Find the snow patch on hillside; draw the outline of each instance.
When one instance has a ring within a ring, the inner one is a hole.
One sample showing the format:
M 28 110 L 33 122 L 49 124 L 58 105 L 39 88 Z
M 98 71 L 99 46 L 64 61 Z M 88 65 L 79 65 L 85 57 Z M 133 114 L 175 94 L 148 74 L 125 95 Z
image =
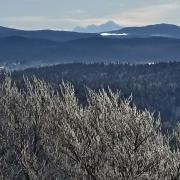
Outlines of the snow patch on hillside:
M 99 35 L 104 36 L 127 36 L 129 34 L 125 33 L 122 33 L 118 34 L 114 33 L 102 33 Z

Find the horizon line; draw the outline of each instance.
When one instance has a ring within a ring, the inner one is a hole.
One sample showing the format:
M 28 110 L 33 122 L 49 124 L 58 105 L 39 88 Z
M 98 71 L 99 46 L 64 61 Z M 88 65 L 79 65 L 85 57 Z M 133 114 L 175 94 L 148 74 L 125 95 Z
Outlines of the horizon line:
M 44 28 L 36 29 L 26 28 L 14 27 L 6 25 L 4 26 L 5 25 L 0 25 L 0 28 L 5 28 L 14 30 L 29 31 L 65 31 L 76 32 L 72 30 L 76 28 L 77 27 L 81 27 L 86 28 L 90 25 L 86 26 L 78 26 L 78 25 L 71 29 L 66 29 L 50 28 Z M 172 23 L 165 23 L 161 22 L 163 23 L 156 23 L 143 25 L 129 26 L 122 26 L 122 28 L 120 28 L 120 29 L 132 27 L 143 27 L 157 25 L 173 25 L 179 27 L 180 27 L 180 25 Z M 89 24 L 92 25 L 99 26 L 104 24 L 106 23 L 101 23 L 103 24 Z M 108 20 L 107 22 L 109 22 Z

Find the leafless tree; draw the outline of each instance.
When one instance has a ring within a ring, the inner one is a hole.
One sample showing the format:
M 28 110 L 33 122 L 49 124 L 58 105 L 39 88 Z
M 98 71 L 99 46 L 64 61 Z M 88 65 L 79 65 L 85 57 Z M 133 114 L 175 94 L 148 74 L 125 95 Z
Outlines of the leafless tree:
M 11 80 L 8 76 L 5 81 L 0 85 L 0 173 L 1 179 L 20 179 L 35 180 L 58 179 L 107 180 L 105 179 L 142 180 L 176 180 L 180 179 L 180 156 L 178 143 L 180 142 L 180 125 L 174 134 L 176 141 L 175 149 L 170 146 L 171 137 L 167 135 L 163 135 L 161 131 L 161 123 L 160 119 L 155 119 L 151 113 L 147 111 L 138 111 L 135 105 L 130 105 L 131 99 L 121 100 L 119 92 L 113 93 L 110 89 L 109 91 L 101 90 L 97 92 L 90 90 L 87 96 L 88 103 L 85 107 L 81 105 L 75 95 L 74 87 L 71 84 L 62 82 L 60 86 L 60 90 L 56 91 L 48 84 L 35 78 L 32 82 L 25 79 L 25 89 L 20 89 Z

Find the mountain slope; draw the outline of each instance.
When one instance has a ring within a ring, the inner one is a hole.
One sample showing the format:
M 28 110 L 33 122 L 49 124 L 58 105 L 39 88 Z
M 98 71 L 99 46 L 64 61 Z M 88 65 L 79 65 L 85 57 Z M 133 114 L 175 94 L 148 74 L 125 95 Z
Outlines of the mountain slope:
M 28 38 L 37 38 L 50 40 L 55 41 L 62 41 L 62 42 L 66 41 L 73 40 L 81 38 L 85 38 L 101 36 L 97 34 L 85 33 L 81 33 L 66 31 L 62 31 L 46 30 L 28 31 L 12 29 L 10 28 L 0 27 L 0 39 L 1 37 L 12 36 L 22 36 Z
M 0 34 L 7 33 L 15 32 L 18 31 L 18 30 L 11 28 L 4 27 L 0 26 Z
M 149 62 L 170 61 L 180 61 L 180 39 L 160 38 L 155 37 L 151 38 L 127 38 L 121 39 L 98 37 L 90 38 L 86 38 L 65 42 L 55 42 L 46 40 L 38 39 L 30 39 L 22 37 L 12 37 L 4 38 L 0 38 L 0 62 L 11 62 L 15 61 L 24 60 L 29 63 L 34 62 L 54 63 L 75 62 L 114 62 L 119 61 L 125 63 L 129 62 L 132 63 L 145 63 Z
M 170 24 L 157 24 L 155 25 L 150 25 L 142 27 L 130 27 L 124 28 L 116 31 L 112 31 L 109 33 L 118 34 L 122 34 L 124 33 L 128 35 L 128 37 L 145 37 L 158 36 L 165 37 L 176 38 L 180 38 L 180 26 L 178 26 Z

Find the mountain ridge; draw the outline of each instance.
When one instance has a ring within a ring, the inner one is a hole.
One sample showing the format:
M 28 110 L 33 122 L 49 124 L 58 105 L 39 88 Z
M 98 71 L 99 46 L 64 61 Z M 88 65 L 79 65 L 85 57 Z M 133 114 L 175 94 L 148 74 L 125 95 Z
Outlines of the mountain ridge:
M 35 31 L 28 31 L 9 29 L 4 34 L 5 29 L 3 27 L 3 33 L 0 32 L 0 66 L 9 63 L 22 61 L 35 66 L 43 64 L 51 64 L 71 62 L 116 62 L 118 61 L 124 63 L 130 62 L 131 63 L 149 63 L 153 62 L 176 61 L 180 61 L 180 27 L 175 25 L 159 24 L 161 25 L 153 25 L 142 27 L 134 27 L 124 28 L 118 31 L 113 31 L 114 34 L 119 34 L 127 32 L 128 35 L 122 38 L 116 38 L 119 36 L 102 36 L 96 33 L 78 33 L 62 31 L 45 30 Z M 164 26 L 164 32 L 169 32 L 168 36 L 152 36 L 152 33 L 161 31 Z M 154 31 L 149 31 L 149 29 L 154 29 Z
M 100 36 L 99 34 L 93 33 L 95 34 L 87 33 L 82 33 L 67 31 L 48 30 L 25 30 L 13 29 L 4 27 L 0 27 L 0 39 L 1 37 L 12 36 L 22 36 L 28 38 L 37 38 L 50 40 L 55 41 L 62 41 L 62 42 L 76 39 L 83 38 L 98 36 Z
M 37 62 L 41 59 L 41 62 L 53 63 L 76 62 L 114 62 L 119 61 L 125 63 L 125 62 L 142 63 L 156 62 L 169 61 L 180 61 L 180 39 L 164 38 L 160 37 L 142 38 L 125 38 L 121 39 L 101 37 L 85 38 L 63 42 L 57 42 L 41 40 L 39 39 L 37 40 L 19 37 L 10 37 L 6 38 L 0 38 L 0 62 L 9 62 L 21 60 L 25 60 L 30 63 Z
M 180 26 L 172 24 L 160 23 L 162 24 L 157 24 L 144 26 L 136 27 L 126 27 L 116 31 L 110 31 L 107 33 L 118 34 L 123 34 L 123 33 L 128 35 L 128 36 L 132 37 L 136 36 L 137 37 L 145 37 L 156 36 L 160 36 L 174 38 L 180 38 Z

